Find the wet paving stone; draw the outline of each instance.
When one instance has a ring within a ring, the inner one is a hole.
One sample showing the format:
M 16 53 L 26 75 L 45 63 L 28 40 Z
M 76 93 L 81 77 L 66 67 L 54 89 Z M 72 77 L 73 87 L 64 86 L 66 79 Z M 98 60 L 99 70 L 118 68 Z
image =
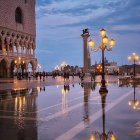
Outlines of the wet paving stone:
M 140 136 L 140 103 L 139 105 L 140 97 L 140 88 L 137 84 L 137 86 L 120 86 L 116 83 L 110 83 L 107 85 L 108 93 L 103 94 L 99 94 L 99 90 L 100 86 L 99 83 L 91 83 L 83 83 L 50 86 L 42 87 L 37 87 L 28 89 L 2 90 L 0 92 L 0 139 L 3 140 L 69 140 L 88 140 L 93 133 L 97 139 L 98 135 L 112 131 L 114 135 L 113 136 L 118 140 L 123 140 L 121 139 L 130 140 L 138 140 Z

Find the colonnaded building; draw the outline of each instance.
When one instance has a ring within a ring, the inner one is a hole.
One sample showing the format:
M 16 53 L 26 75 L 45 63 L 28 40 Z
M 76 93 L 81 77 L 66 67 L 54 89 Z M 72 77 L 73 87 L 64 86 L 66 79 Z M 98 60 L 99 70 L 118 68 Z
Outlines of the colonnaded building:
M 37 60 L 35 57 L 35 53 L 36 45 L 35 41 L 36 37 L 36 33 L 35 14 L 35 0 L 0 0 L 0 77 L 12 77 L 14 72 L 16 71 L 27 72 L 29 71 L 29 69 L 33 71 L 34 72 L 37 66 Z

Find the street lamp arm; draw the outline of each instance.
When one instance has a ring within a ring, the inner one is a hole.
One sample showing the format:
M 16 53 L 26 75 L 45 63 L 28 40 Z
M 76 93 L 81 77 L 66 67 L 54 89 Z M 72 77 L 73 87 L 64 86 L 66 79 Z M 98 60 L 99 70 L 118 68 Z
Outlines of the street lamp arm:
M 107 46 L 105 47 L 107 51 L 112 51 L 112 50 L 111 46 L 109 49 Z
M 90 50 L 96 52 L 101 49 L 102 49 L 101 45 L 99 44 L 97 48 L 93 48 Z
M 97 131 L 94 132 L 95 137 L 98 136 L 101 140 L 102 134 L 101 132 L 101 134 Z
M 113 131 L 110 130 L 107 134 L 107 136 L 111 134 L 111 135 L 114 134 Z
M 113 131 L 109 131 L 107 134 L 107 140 L 109 136 L 110 138 L 110 140 L 116 140 L 116 137 Z
M 97 52 L 100 48 L 99 47 L 97 48 L 92 48 L 91 51 Z

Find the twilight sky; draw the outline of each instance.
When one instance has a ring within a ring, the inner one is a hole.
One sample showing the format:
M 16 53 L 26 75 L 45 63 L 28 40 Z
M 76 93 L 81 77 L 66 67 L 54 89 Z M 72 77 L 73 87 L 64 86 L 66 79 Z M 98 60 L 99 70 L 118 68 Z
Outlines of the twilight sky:
M 112 37 L 116 40 L 116 44 L 111 52 L 105 52 L 105 55 L 109 61 L 114 61 L 118 62 L 118 65 L 127 64 L 131 64 L 127 60 L 127 56 L 133 52 L 137 52 L 140 56 L 140 0 L 37 0 L 36 5 L 36 23 L 37 31 L 36 29 L 37 36 L 36 41 L 37 43 L 36 56 L 43 69 L 48 71 L 53 70 L 55 66 L 59 64 L 63 61 L 71 65 L 83 66 L 83 42 L 81 36 L 83 28 L 89 28 L 90 33 L 92 38 L 94 38 L 95 42 L 95 48 L 100 42 L 100 37 L 99 32 L 100 28 L 105 28 L 107 31 L 108 38 Z M 91 52 L 91 61 L 93 65 L 95 60 L 100 61 L 101 59 L 101 51 L 96 52 Z

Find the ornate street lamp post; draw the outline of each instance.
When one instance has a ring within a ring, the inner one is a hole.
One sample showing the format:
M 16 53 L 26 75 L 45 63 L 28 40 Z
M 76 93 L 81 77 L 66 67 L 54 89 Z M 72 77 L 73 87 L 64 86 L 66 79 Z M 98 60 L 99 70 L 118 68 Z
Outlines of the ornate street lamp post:
M 135 74 L 136 76 L 135 71 L 135 67 L 136 63 L 135 65 L 136 61 L 140 60 L 139 59 L 139 57 L 136 53 L 132 53 L 132 56 L 128 56 L 128 61 L 132 61 L 133 63 L 133 75 L 135 79 Z
M 102 85 L 100 89 L 100 92 L 107 91 L 105 83 L 105 79 L 104 64 L 104 52 L 105 50 L 110 51 L 111 51 L 115 44 L 115 40 L 114 39 L 110 39 L 110 44 L 109 42 L 110 47 L 109 48 L 107 47 L 108 43 L 108 37 L 106 35 L 106 30 L 105 29 L 101 29 L 100 32 L 101 38 L 101 42 L 98 46 L 98 47 L 94 49 L 93 46 L 94 48 L 94 40 L 92 39 L 89 40 L 88 44 L 91 49 L 91 50 L 96 51 L 101 50 L 102 52 L 102 80 L 101 81 Z
M 20 71 L 21 67 L 21 65 L 25 64 L 25 61 L 21 59 L 23 58 L 19 57 L 14 61 L 14 62 L 17 68 L 17 76 L 18 74 L 19 73 L 23 71 Z

